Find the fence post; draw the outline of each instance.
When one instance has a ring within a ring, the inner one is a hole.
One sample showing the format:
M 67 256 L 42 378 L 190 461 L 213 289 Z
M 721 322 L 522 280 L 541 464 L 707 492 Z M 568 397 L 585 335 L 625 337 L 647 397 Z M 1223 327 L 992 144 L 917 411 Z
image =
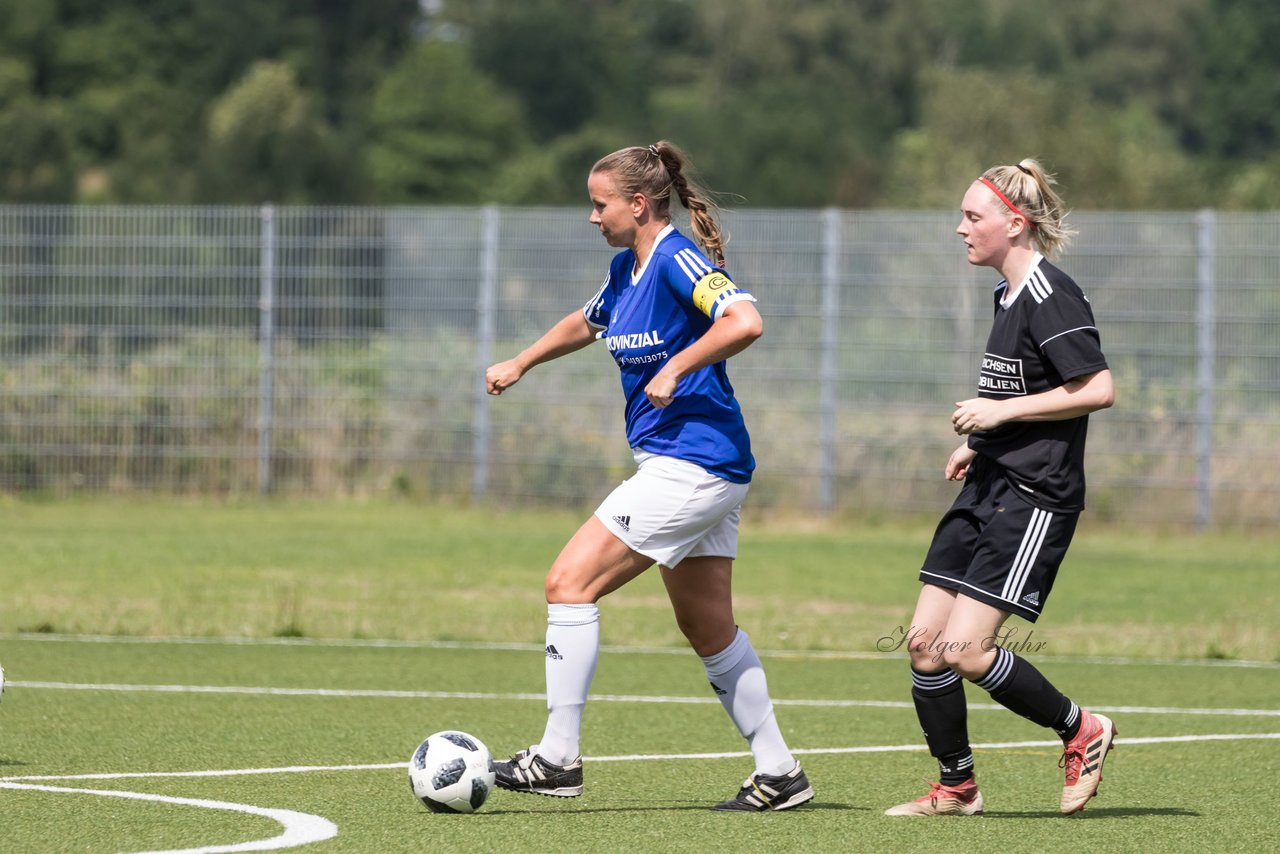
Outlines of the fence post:
M 1215 240 L 1215 211 L 1203 208 L 1197 215 L 1197 368 L 1196 372 L 1197 428 L 1196 453 L 1196 526 L 1202 530 L 1208 527 L 1212 518 L 1212 500 L 1211 466 L 1214 443 L 1213 435 L 1214 419 L 1216 292 L 1214 268 L 1216 247 Z
M 484 373 L 491 361 L 495 334 L 495 321 L 498 267 L 500 210 L 492 204 L 482 208 L 480 275 L 476 307 L 477 374 L 474 393 L 475 397 L 473 429 L 473 474 L 472 493 L 474 501 L 482 499 L 487 493 L 490 458 L 490 401 L 485 388 Z
M 259 209 L 261 246 L 259 312 L 260 318 L 259 359 L 259 403 L 257 476 L 259 493 L 265 494 L 272 489 L 272 474 L 271 470 L 274 382 L 274 318 L 276 226 L 274 205 L 266 204 Z
M 819 446 L 819 504 L 822 514 L 830 514 L 835 508 L 835 487 L 836 471 L 838 351 L 841 233 L 842 220 L 840 210 L 828 208 L 823 211 L 824 237 L 822 276 L 823 293 L 822 303 L 821 348 L 819 370 L 819 421 L 820 425 Z

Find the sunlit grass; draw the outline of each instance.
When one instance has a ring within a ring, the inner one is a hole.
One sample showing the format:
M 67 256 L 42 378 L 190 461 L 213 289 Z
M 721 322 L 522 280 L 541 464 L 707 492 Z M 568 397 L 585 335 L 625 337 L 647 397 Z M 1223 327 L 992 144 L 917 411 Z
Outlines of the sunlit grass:
M 5 596 L 0 599 L 0 630 L 164 636 L 380 638 L 538 642 L 544 631 L 542 575 L 587 511 L 549 512 L 481 507 L 460 508 L 403 501 L 211 501 L 133 497 L 52 501 L 4 500 L 0 507 L 0 548 Z M 1118 655 L 1275 660 L 1280 657 L 1280 597 L 1273 582 L 1277 537 L 1157 532 L 1092 525 L 1085 519 L 1062 569 L 1044 618 L 1035 627 L 1016 619 L 1009 624 L 1044 655 Z M 763 648 L 870 651 L 910 620 L 918 585 L 916 574 L 932 531 L 932 519 L 896 524 L 805 522 L 758 518 L 746 520 L 735 575 L 736 616 Z M 604 601 L 605 639 L 654 645 L 683 646 L 657 575 L 651 572 Z

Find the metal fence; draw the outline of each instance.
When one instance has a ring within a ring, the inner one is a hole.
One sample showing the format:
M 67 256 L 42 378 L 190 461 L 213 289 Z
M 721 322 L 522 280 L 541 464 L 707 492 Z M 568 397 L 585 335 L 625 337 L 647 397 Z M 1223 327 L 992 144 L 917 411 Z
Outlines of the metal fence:
M 332 494 L 399 492 L 446 500 L 591 505 L 629 471 L 617 375 L 611 361 L 594 348 L 540 367 L 501 399 L 484 395 L 481 380 L 486 364 L 513 354 L 595 292 L 612 253 L 578 209 L 472 208 L 22 207 L 0 207 L 0 487 L 7 490 L 144 489 L 219 493 L 269 490 Z M 955 493 L 940 471 L 956 440 L 948 424 L 952 401 L 974 394 L 977 361 L 990 323 L 992 271 L 966 265 L 951 212 L 755 210 L 728 213 L 730 271 L 759 298 L 767 335 L 729 365 L 749 422 L 759 466 L 749 503 L 757 510 L 805 514 L 937 512 Z M 1117 406 L 1092 418 L 1089 450 L 1090 512 L 1117 520 L 1260 525 L 1280 519 L 1280 214 L 1202 213 L 1076 213 L 1077 238 L 1062 263 L 1090 295 L 1117 384 Z

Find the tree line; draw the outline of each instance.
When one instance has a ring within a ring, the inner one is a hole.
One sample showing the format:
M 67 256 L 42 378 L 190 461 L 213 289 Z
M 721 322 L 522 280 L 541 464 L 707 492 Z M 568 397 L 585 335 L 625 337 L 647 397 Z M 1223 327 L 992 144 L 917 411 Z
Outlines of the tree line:
M 582 204 L 589 165 L 613 148 L 667 138 L 687 149 L 705 180 L 732 204 L 759 207 L 953 207 L 968 180 L 988 165 L 1035 155 L 1057 172 L 1072 206 L 1080 209 L 1275 208 L 1280 188 L 1280 8 L 1274 0 L 782 0 L 163 0 L 0 0 L 0 200 L 5 203 Z

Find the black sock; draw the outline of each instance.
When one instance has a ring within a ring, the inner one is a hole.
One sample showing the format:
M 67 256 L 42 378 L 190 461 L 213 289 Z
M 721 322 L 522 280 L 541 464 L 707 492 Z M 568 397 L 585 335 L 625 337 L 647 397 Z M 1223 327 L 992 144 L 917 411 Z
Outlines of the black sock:
M 997 656 L 991 668 L 976 684 L 989 692 L 993 699 L 1018 714 L 1044 727 L 1054 729 L 1065 741 L 1077 735 L 1080 723 L 1080 714 L 1077 706 L 1054 687 L 1032 664 L 1003 648 L 997 648 Z
M 958 674 L 948 669 L 937 673 L 924 673 L 912 667 L 912 696 L 927 745 L 939 764 L 940 781 L 943 785 L 956 786 L 973 775 L 973 759 L 967 732 L 967 709 L 962 680 Z

